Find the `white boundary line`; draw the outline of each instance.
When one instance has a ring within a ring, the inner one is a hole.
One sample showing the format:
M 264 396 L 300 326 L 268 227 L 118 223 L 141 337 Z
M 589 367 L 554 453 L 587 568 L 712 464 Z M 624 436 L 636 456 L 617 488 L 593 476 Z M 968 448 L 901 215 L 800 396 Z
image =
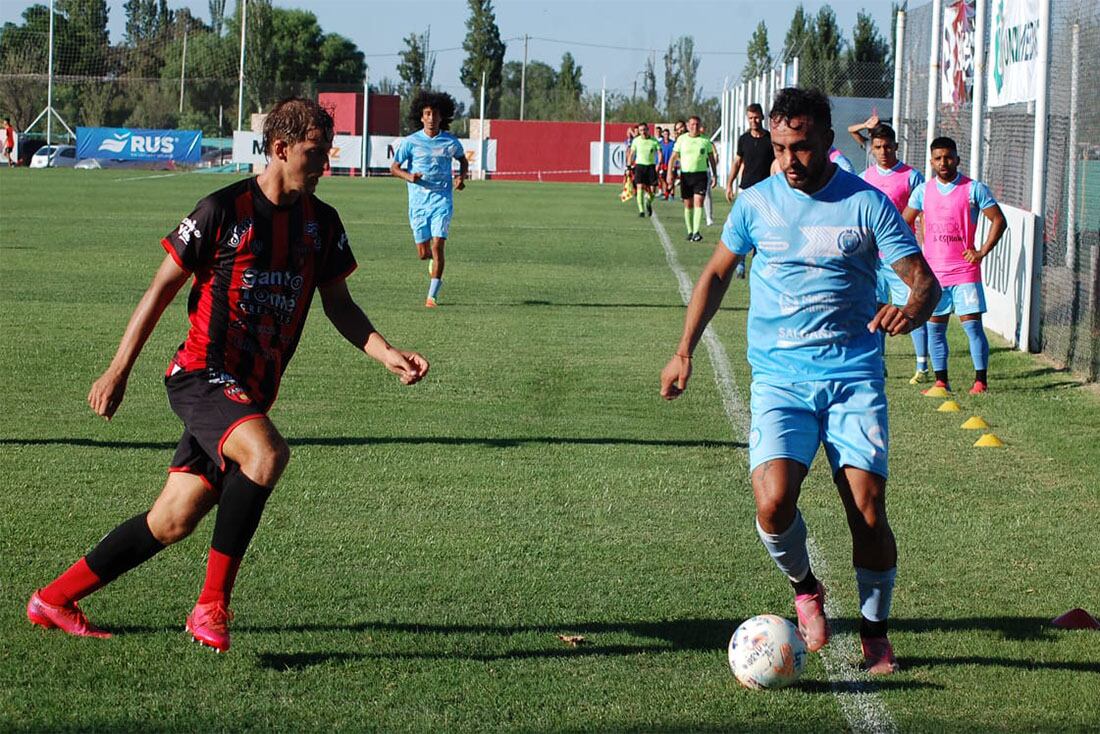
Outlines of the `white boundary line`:
M 897 731 L 896 726 L 874 686 L 863 672 L 850 662 L 862 658 L 856 635 L 851 633 L 834 634 L 829 644 L 821 652 L 821 658 L 826 670 L 832 691 L 848 723 L 850 730 L 854 732 L 892 733 Z M 706 347 L 726 415 L 737 437 L 747 437 L 750 425 L 750 415 L 738 395 L 727 353 L 709 324 L 704 332 L 702 340 Z M 685 305 L 690 301 L 693 283 L 680 263 L 667 233 L 657 216 L 652 216 L 651 221 L 660 238 L 669 267 L 677 278 L 680 294 Z M 819 578 L 827 578 L 828 571 L 824 556 L 814 540 L 808 537 L 807 543 L 811 564 Z M 841 611 L 833 596 L 828 596 L 826 604 L 827 615 L 832 618 L 840 617 Z

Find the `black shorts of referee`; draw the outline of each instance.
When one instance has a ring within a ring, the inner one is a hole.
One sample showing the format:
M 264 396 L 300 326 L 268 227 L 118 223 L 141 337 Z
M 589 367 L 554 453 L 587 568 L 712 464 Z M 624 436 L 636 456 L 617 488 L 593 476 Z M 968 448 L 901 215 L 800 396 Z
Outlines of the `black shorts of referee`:
M 697 172 L 681 172 L 680 186 L 682 199 L 687 200 L 691 199 L 695 196 L 705 197 L 709 186 L 708 176 L 706 170 Z
M 634 178 L 635 184 L 653 186 L 658 182 L 656 169 L 656 165 L 649 165 L 635 164 L 634 169 Z

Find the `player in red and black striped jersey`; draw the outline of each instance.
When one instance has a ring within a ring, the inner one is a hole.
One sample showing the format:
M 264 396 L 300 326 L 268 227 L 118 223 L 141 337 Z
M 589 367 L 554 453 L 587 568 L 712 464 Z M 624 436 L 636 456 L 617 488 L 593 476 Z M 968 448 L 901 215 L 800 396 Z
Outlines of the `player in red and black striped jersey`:
M 319 291 L 325 313 L 345 338 L 397 375 L 404 384 L 416 384 L 428 371 L 428 362 L 418 353 L 391 348 L 351 297 L 344 279 L 357 267 L 338 214 L 312 194 L 327 165 L 333 134 L 333 118 L 313 101 L 291 98 L 277 104 L 264 121 L 264 145 L 270 163 L 261 175 L 233 184 L 205 198 L 162 242 L 167 254 L 129 323 L 112 363 L 92 388 L 87 401 L 96 413 L 110 420 L 120 406 L 133 364 L 163 312 L 189 277 L 195 278 L 188 302 L 191 330 L 170 364 L 165 378 L 170 404 L 185 426 L 163 490 L 150 510 L 120 524 L 58 578 L 33 594 L 26 610 L 31 623 L 81 636 L 109 637 L 89 622 L 76 602 L 191 533 L 203 516 L 218 504 L 204 587 L 185 625 L 197 641 L 221 651 L 229 649 L 230 596 L 241 560 L 257 527 L 266 501 L 290 458 L 287 443 L 267 416 L 285 369 L 296 348 L 315 291 Z

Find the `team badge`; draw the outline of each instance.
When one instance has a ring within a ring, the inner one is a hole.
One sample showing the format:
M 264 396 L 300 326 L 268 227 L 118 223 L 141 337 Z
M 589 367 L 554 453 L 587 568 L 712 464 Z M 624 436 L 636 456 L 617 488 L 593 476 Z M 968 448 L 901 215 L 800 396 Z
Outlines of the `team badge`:
M 235 402 L 242 404 L 251 404 L 251 399 L 241 386 L 235 383 L 225 385 L 224 389 L 224 393 L 226 397 Z
M 862 243 L 863 239 L 861 235 L 857 230 L 851 229 L 846 229 L 839 234 L 837 240 L 837 248 L 845 255 L 850 255 L 856 252 Z

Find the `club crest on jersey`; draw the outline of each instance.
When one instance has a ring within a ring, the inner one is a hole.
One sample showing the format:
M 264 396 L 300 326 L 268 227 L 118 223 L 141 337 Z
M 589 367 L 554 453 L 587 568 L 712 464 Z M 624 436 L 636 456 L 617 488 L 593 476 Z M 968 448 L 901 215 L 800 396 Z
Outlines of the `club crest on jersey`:
M 249 404 L 252 402 L 250 397 L 239 384 L 235 383 L 225 385 L 223 392 L 227 398 L 235 402 L 242 404 Z
M 192 236 L 196 239 L 201 239 L 202 234 L 194 220 L 190 218 L 184 218 L 180 223 L 177 234 L 179 240 L 185 245 L 190 243 Z
M 845 255 L 850 255 L 856 252 L 862 243 L 863 238 L 859 231 L 852 229 L 846 229 L 839 234 L 837 238 L 837 248 Z
M 226 246 L 230 249 L 237 249 L 248 234 L 252 231 L 253 221 L 251 218 L 247 218 L 235 223 L 226 242 Z

